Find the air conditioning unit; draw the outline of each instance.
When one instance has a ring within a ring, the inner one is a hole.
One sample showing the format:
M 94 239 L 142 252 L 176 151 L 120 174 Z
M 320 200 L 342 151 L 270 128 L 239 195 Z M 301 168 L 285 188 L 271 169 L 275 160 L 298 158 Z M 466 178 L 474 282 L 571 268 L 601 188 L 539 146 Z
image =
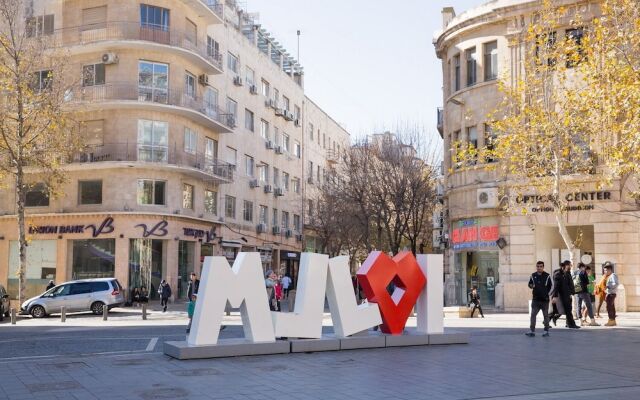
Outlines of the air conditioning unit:
M 234 115 L 229 114 L 229 115 L 226 116 L 226 120 L 227 126 L 229 126 L 231 128 L 235 128 L 236 126 L 236 120 Z
M 256 85 L 251 85 L 249 88 L 250 93 L 253 95 L 257 95 L 258 93 L 258 89 Z
M 252 188 L 256 188 L 260 186 L 259 181 L 256 179 L 252 179 L 254 180 L 250 180 L 249 185 Z
M 262 233 L 266 232 L 267 228 L 266 224 L 262 223 L 257 225 L 257 231 L 258 233 Z
M 272 193 L 273 191 L 273 187 L 270 185 L 265 185 L 264 188 L 264 192 L 267 193 Z
M 295 119 L 294 124 L 296 127 L 300 127 L 301 125 L 301 124 L 299 119 Z
M 275 188 L 274 193 L 274 194 L 276 197 L 280 196 L 284 196 L 284 192 L 282 188 Z
M 265 106 L 272 108 L 275 108 L 275 101 L 272 99 L 268 99 L 266 100 L 265 101 Z
M 288 238 L 292 237 L 293 235 L 293 231 L 291 229 L 287 229 L 285 232 L 285 236 Z
M 209 84 L 209 75 L 205 74 L 202 74 L 198 76 L 198 80 L 200 84 L 204 86 L 208 86 Z
M 276 116 L 284 116 L 284 112 L 285 112 L 284 110 L 280 108 L 276 108 L 275 111 Z
M 303 235 L 302 234 L 298 234 L 295 236 L 296 240 L 296 241 L 301 242 L 302 242 L 303 238 Z
M 274 145 L 272 141 L 271 140 L 267 140 L 265 144 L 266 144 L 266 148 L 269 149 L 273 149 L 274 147 Z
M 236 76 L 233 80 L 234 85 L 239 86 L 243 86 L 243 82 L 241 77 L 240 76 Z
M 118 57 L 115 53 L 109 52 L 103 54 L 101 59 L 103 64 L 114 64 L 118 63 Z
M 282 146 L 276 146 L 275 149 L 276 154 L 283 154 L 284 152 Z
M 292 112 L 286 111 L 285 112 L 284 116 L 287 121 L 292 121 L 294 120 L 294 116 Z
M 281 227 L 279 226 L 273 226 L 272 231 L 273 234 L 278 235 L 281 233 Z
M 309 184 L 313 184 L 314 182 L 314 181 L 313 177 L 309 176 L 311 177 L 308 177 L 307 181 Z
M 482 209 L 496 208 L 498 205 L 498 188 L 481 188 L 477 190 L 477 208 Z

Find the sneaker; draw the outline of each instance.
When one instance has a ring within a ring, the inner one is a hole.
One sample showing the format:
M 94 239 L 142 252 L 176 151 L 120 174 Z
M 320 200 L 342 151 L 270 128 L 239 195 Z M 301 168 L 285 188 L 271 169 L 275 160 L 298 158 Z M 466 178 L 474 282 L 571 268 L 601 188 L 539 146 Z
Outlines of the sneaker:
M 546 331 L 542 334 L 542 337 L 549 337 L 549 333 L 550 332 Z
M 529 337 L 534 337 L 535 335 L 535 333 L 533 332 L 528 332 L 524 334 Z

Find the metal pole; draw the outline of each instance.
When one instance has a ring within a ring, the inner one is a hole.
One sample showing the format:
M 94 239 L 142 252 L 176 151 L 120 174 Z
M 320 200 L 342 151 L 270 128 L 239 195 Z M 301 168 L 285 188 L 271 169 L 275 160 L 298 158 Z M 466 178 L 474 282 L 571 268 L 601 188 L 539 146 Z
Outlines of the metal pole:
M 16 325 L 16 310 L 17 309 L 13 308 L 11 310 L 11 323 L 12 325 Z
M 142 318 L 143 320 L 147 320 L 147 304 L 145 303 L 146 304 L 142 304 Z
M 107 305 L 103 305 L 103 321 L 107 321 L 108 319 L 108 307 Z
M 61 321 L 62 323 L 66 322 L 66 308 L 67 307 L 63 306 L 61 308 Z
M 301 31 L 299 30 L 297 30 L 297 61 L 299 65 L 300 63 L 300 39 Z

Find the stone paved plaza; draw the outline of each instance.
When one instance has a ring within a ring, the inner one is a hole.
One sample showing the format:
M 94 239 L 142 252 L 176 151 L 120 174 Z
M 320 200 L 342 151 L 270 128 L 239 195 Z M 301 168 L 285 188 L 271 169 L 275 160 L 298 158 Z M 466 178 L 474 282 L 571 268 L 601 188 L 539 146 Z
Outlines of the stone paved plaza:
M 161 353 L 163 341 L 184 338 L 184 318 L 180 313 L 164 316 L 155 314 L 147 321 L 128 319 L 131 315 L 115 313 L 107 326 L 97 327 L 97 318 L 90 316 L 71 316 L 65 326 L 53 318 L 42 321 L 24 320 L 13 326 L 3 323 L 0 327 L 0 399 L 353 399 L 486 399 L 490 398 L 533 399 L 640 399 L 640 314 L 624 314 L 620 320 L 621 327 L 583 329 L 575 331 L 559 327 L 552 329 L 550 338 L 524 336 L 527 316 L 523 314 L 493 314 L 484 319 L 445 318 L 445 326 L 472 333 L 469 345 L 414 347 L 189 361 L 174 360 Z M 229 326 L 222 333 L 222 337 L 236 337 L 242 334 L 235 315 L 225 319 Z

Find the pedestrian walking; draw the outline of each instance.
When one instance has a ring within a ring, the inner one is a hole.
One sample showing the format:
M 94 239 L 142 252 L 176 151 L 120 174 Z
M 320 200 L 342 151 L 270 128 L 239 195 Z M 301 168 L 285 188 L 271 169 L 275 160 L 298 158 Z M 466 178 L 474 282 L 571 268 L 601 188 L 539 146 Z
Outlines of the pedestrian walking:
M 265 275 L 265 286 L 267 291 L 268 297 L 268 301 L 269 307 L 271 311 L 277 311 L 277 304 L 275 296 L 275 291 L 274 287 L 275 287 L 277 281 L 277 277 L 273 270 L 268 270 Z
M 196 273 L 193 271 L 190 275 L 190 280 L 188 284 L 187 295 L 187 299 L 191 299 L 193 295 L 198 293 L 198 292 L 200 281 L 197 277 Z
M 138 287 L 134 287 L 132 290 L 131 294 L 131 298 L 132 306 L 134 307 L 138 307 L 140 304 L 140 296 L 141 298 L 140 288 Z
M 285 274 L 282 278 L 281 282 L 282 284 L 284 298 L 288 298 L 290 288 L 292 281 L 288 274 Z
M 539 260 L 536 264 L 536 271 L 531 275 L 527 286 L 532 290 L 531 312 L 530 321 L 530 331 L 525 334 L 530 337 L 535 337 L 535 330 L 537 315 L 542 310 L 544 329 L 543 337 L 549 337 L 549 317 L 548 313 L 549 307 L 549 296 L 552 289 L 552 281 L 550 275 L 544 271 L 544 262 Z
M 55 283 L 54 280 L 50 280 L 47 286 L 46 287 L 45 291 L 47 291 L 54 287 L 55 287 Z
M 191 328 L 193 316 L 195 311 L 195 307 L 197 298 L 197 294 L 193 294 L 189 297 L 189 301 L 187 304 L 187 312 L 189 319 L 189 321 L 186 329 L 186 333 L 189 334 Z
M 589 278 L 587 272 L 587 267 L 584 263 L 580 262 L 578 266 L 579 273 L 577 275 L 577 280 L 574 279 L 575 292 L 578 299 L 578 313 L 582 326 L 600 326 L 595 320 L 593 311 L 593 307 L 590 294 L 588 290 L 589 282 Z M 590 320 L 588 324 L 586 318 L 582 319 L 582 306 L 584 302 Z
M 281 280 L 277 280 L 275 285 L 274 286 L 274 297 L 275 301 L 276 311 L 281 311 L 281 302 L 284 296 L 284 289 Z
M 470 307 L 473 303 L 473 307 L 471 313 L 471 318 L 473 318 L 474 313 L 476 309 L 478 309 L 480 314 L 483 319 L 484 317 L 482 309 L 480 302 L 480 297 L 477 290 L 477 287 L 474 286 L 471 291 L 468 295 L 469 299 L 468 307 Z
M 615 300 L 619 283 L 618 277 L 613 271 L 613 263 L 607 262 L 604 266 L 605 275 L 606 279 L 606 295 L 605 299 L 608 316 L 608 321 L 604 326 L 616 326 L 616 317 Z
M 554 282 L 553 293 L 558 311 L 554 316 L 553 320 L 554 324 L 561 314 L 564 314 L 566 319 L 566 327 L 573 329 L 579 329 L 580 327 L 576 325 L 572 311 L 572 296 L 575 290 L 571 273 L 572 262 L 566 259 L 561 265 L 560 269 L 554 273 Z
M 161 307 L 163 307 L 163 312 L 166 312 L 167 308 L 168 300 L 170 297 L 172 293 L 171 288 L 167 281 L 163 279 L 160 284 L 158 291 L 158 293 L 161 299 Z
M 603 275 L 595 286 L 595 291 L 594 291 L 596 298 L 598 302 L 597 306 L 596 315 L 597 318 L 601 318 L 600 311 L 602 306 L 605 302 L 606 292 L 606 284 L 607 278 L 604 274 L 604 267 L 603 270 Z

